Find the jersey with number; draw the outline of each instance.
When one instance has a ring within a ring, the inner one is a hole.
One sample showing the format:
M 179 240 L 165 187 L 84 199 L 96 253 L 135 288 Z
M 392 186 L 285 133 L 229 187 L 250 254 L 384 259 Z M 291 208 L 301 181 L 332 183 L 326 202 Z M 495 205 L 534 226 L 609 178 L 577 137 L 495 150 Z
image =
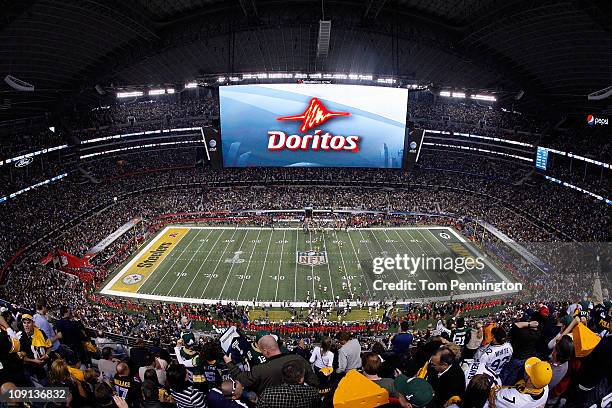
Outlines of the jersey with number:
M 466 388 L 469 384 L 469 383 L 474 376 L 481 374 L 487 374 L 493 381 L 493 385 L 501 385 L 501 381 L 499 377 L 496 373 L 492 371 L 482 362 L 478 360 L 474 359 L 470 365 L 465 370 L 465 380 Z
M 492 405 L 490 402 L 490 408 L 537 408 L 544 407 L 548 398 L 548 387 L 547 385 L 539 396 L 523 393 L 514 387 L 502 387 L 494 391 L 492 397 Z
M 251 345 L 247 351 L 246 354 L 246 361 L 251 369 L 256 365 L 265 363 L 266 362 L 266 358 L 260 353 Z
M 497 375 L 501 373 L 503 366 L 512 358 L 513 348 L 510 343 L 505 343 L 500 345 L 495 345 L 491 344 L 478 350 L 474 358 L 476 360 L 478 360 L 487 366 L 491 371 Z
M 454 329 L 451 336 L 451 341 L 457 345 L 460 346 L 464 346 L 466 343 L 466 341 L 468 334 L 471 330 L 465 327 Z

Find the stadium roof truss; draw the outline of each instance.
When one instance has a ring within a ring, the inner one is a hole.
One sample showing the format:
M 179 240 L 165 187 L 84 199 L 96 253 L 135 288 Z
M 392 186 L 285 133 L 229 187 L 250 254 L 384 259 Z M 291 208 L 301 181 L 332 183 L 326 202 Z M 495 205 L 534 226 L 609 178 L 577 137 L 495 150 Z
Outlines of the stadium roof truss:
M 101 97 L 94 89 L 95 84 L 106 87 L 148 83 L 152 84 L 183 83 L 200 75 L 221 72 L 296 71 L 359 72 L 410 77 L 421 83 L 503 91 L 510 97 L 523 90 L 526 96 L 518 102 L 537 111 L 547 108 L 561 112 L 595 112 L 605 108 L 606 101 L 589 101 L 585 95 L 610 85 L 612 68 L 611 3 L 606 1 L 496 0 L 328 0 L 323 2 L 324 15 L 333 25 L 327 58 L 317 58 L 317 35 L 322 13 L 322 2 L 310 0 L 136 0 L 132 1 L 110 0 L 26 0 L 22 1 L 0 0 L 3 13 L 0 23 L 0 74 L 13 76 L 36 86 L 35 93 L 17 92 L 3 83 L 0 89 L 0 118 L 33 115 L 57 107 L 67 109 L 98 104 Z

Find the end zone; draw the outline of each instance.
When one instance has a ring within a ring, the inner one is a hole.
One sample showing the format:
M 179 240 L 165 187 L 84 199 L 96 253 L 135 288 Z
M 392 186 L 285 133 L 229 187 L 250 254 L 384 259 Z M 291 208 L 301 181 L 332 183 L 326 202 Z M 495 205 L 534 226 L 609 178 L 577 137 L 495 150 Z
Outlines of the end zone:
M 104 288 L 100 293 L 111 295 L 125 295 L 125 293 L 137 293 L 140 288 L 144 283 L 153 273 L 173 249 L 189 231 L 189 228 L 179 227 L 166 227 L 159 235 L 144 248 L 140 252 L 137 256 L 128 263 Z

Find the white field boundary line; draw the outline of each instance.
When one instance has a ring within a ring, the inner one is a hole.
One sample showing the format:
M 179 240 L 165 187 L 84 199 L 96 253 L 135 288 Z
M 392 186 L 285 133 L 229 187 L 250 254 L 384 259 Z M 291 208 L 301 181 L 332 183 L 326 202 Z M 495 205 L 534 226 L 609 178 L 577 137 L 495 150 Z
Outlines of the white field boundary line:
M 244 282 L 248 273 L 249 267 L 250 267 L 252 258 L 255 252 L 255 247 L 260 243 L 259 241 L 258 243 L 261 232 L 261 230 L 259 230 L 257 236 L 254 241 L 253 249 L 249 257 L 249 258 L 245 272 L 244 272 L 239 291 L 236 297 L 239 298 L 244 284 Z
M 260 283 L 255 301 L 228 301 L 216 299 L 194 298 L 165 296 L 127 292 L 117 291 L 109 289 L 123 274 L 126 268 L 130 267 L 140 256 L 137 256 L 124 267 L 105 287 L 100 293 L 113 296 L 144 299 L 149 300 L 182 303 L 205 304 L 216 304 L 220 302 L 223 304 L 237 304 L 240 306 L 251 306 L 268 305 L 272 304 L 273 307 L 282 307 L 282 302 L 257 301 L 261 279 L 263 276 L 263 268 L 260 277 Z M 407 227 L 385 228 L 361 228 L 349 229 L 349 231 L 355 230 L 360 232 L 364 230 L 400 230 L 423 229 L 445 229 L 452 233 L 460 242 L 464 243 L 468 242 L 452 228 L 443 226 L 430 226 L 426 227 Z M 278 230 L 282 228 L 237 227 L 238 228 L 224 227 L 203 227 L 169 226 L 164 228 L 149 244 L 140 251 L 138 255 L 150 248 L 155 241 L 169 228 L 176 228 L 217 229 L 247 229 Z M 518 291 L 502 291 L 498 292 L 487 292 L 465 294 L 453 296 L 453 299 L 462 300 L 491 297 L 498 297 L 518 293 Z M 405 301 L 398 301 L 398 304 L 406 304 L 449 300 L 451 296 L 412 298 Z M 485 258 L 485 263 L 502 278 L 507 279 L 500 271 Z M 312 302 L 295 302 L 291 304 L 296 307 L 309 307 Z M 468 246 L 477 256 L 481 254 L 469 245 Z M 379 301 L 371 301 L 367 304 L 373 306 L 379 303 Z M 347 302 L 352 306 L 358 306 L 358 302 Z M 301 229 L 299 228 L 284 228 L 290 230 Z M 331 304 L 331 301 L 324 301 L 324 304 Z M 369 247 L 366 243 L 366 247 L 370 253 Z M 269 241 L 267 253 L 269 252 Z M 263 267 L 265 269 L 265 259 Z
M 190 246 L 194 241 L 197 236 L 199 236 L 200 233 L 199 230 L 187 245 L 185 248 L 183 248 L 174 260 L 171 265 L 167 269 L 162 277 L 157 283 L 155 287 L 151 290 L 152 293 L 156 292 L 159 286 L 166 278 L 168 274 L 172 269 L 176 263 Z M 140 286 L 140 288 L 143 288 L 144 284 Z M 189 234 L 189 230 L 185 236 Z M 151 274 L 148 275 L 151 276 Z M 163 260 L 162 263 L 163 265 Z
M 438 238 L 430 229 L 429 233 L 434 239 L 436 241 L 446 250 L 448 250 L 448 248 L 443 242 L 438 239 Z M 471 270 L 468 270 L 468 275 L 466 275 L 470 277 L 474 280 L 472 281 L 478 282 L 478 280 L 475 275 Z M 480 254 L 475 254 L 472 250 L 471 252 L 478 257 L 479 257 Z M 426 236 L 422 232 L 418 232 L 424 237 Z M 467 243 L 463 243 L 465 247 L 467 247 Z M 430 243 L 431 246 L 434 247 L 433 244 Z
M 487 257 L 481 255 L 480 251 L 476 248 L 468 241 L 467 241 L 451 228 L 447 229 L 456 237 L 463 242 L 468 249 L 475 255 L 482 258 L 489 268 L 504 282 L 511 283 L 510 279 L 501 272 L 493 263 L 489 261 Z M 507 291 L 507 293 L 517 293 L 520 291 Z
M 297 227 L 277 227 L 273 228 L 269 227 L 234 227 L 229 225 L 227 226 L 189 226 L 181 225 L 165 227 L 167 228 L 190 229 L 214 229 L 237 230 L 270 230 L 274 231 L 293 230 L 303 230 L 303 228 Z M 434 228 L 437 229 L 451 229 L 450 227 L 442 226 L 437 226 L 421 226 L 399 227 L 375 227 L 353 228 L 345 229 L 349 231 L 386 230 L 418 230 Z M 323 230 L 332 231 L 337 231 L 337 228 L 327 227 L 329 228 L 322 228 Z M 462 237 L 462 242 L 466 242 L 465 241 Z
M 157 242 L 167 231 L 169 229 L 175 227 L 167 226 L 161 231 L 143 248 L 138 252 L 136 256 L 118 272 L 116 274 L 99 293 L 106 294 L 112 287 L 121 277 L 125 272 L 131 268 L 133 264 Z M 144 281 L 141 286 L 144 285 Z M 152 273 L 148 275 L 151 276 Z M 124 293 L 123 291 L 119 293 Z

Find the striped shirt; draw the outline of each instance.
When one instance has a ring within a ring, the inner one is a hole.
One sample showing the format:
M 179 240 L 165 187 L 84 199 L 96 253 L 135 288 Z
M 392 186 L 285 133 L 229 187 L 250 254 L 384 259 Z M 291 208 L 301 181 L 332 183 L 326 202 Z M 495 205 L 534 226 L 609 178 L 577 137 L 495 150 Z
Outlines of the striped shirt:
M 181 391 L 177 391 L 171 388 L 171 394 L 178 408 L 204 408 L 207 406 L 205 402 L 205 394 L 191 386 L 191 385 Z

